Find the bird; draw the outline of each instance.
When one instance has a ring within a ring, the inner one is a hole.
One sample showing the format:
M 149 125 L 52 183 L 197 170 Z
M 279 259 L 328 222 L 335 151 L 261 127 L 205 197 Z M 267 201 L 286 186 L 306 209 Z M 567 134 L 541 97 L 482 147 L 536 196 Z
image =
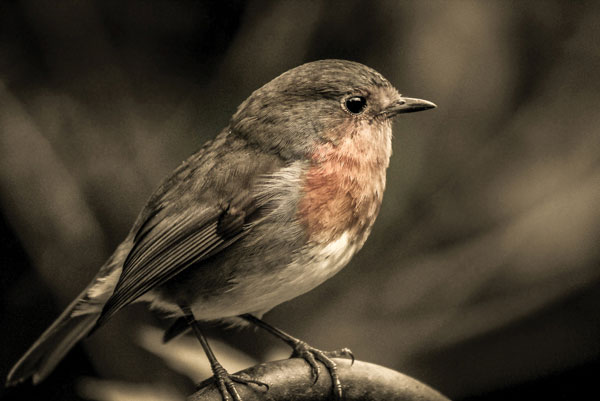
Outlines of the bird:
M 165 340 L 190 327 L 196 334 L 210 362 L 216 384 L 224 400 L 241 400 L 234 383 L 263 383 L 228 373 L 217 360 L 202 330 L 202 322 L 221 321 L 242 325 L 253 324 L 280 338 L 292 347 L 295 356 L 305 358 L 316 378 L 320 373 L 317 360 L 325 365 L 332 379 L 332 392 L 341 399 L 342 388 L 332 356 L 354 357 L 348 349 L 327 353 L 311 346 L 262 320 L 264 314 L 276 306 L 311 290 L 341 270 L 366 241 L 380 208 L 386 183 L 386 172 L 392 151 L 392 120 L 398 115 L 437 107 L 433 102 L 402 96 L 387 79 L 373 69 L 354 61 L 329 59 L 309 62 L 288 70 L 256 90 L 241 103 L 225 128 L 177 167 L 152 194 L 127 235 L 89 284 L 15 364 L 8 374 L 6 384 L 10 386 L 26 381 L 36 384 L 46 378 L 71 348 L 131 302 L 146 301 L 150 307 L 176 319 L 177 323 L 165 333 Z

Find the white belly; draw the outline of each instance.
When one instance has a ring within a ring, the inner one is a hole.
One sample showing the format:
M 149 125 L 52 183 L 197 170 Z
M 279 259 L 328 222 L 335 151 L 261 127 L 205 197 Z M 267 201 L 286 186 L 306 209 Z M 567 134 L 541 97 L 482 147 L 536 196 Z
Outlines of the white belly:
M 194 316 L 199 320 L 211 320 L 240 315 L 244 313 L 264 313 L 279 304 L 296 297 L 316 287 L 335 274 L 346 265 L 357 250 L 358 246 L 350 241 L 350 235 L 346 232 L 336 240 L 328 245 L 306 251 L 298 255 L 294 262 L 267 277 L 247 277 L 217 299 L 192 305 Z

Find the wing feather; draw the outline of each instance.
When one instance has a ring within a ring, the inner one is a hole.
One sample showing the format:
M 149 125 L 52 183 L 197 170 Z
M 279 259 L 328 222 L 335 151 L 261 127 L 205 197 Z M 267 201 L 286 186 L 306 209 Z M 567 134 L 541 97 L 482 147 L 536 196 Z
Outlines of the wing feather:
M 175 276 L 190 266 L 217 253 L 239 239 L 248 230 L 249 226 L 240 225 L 239 229 L 224 236 L 218 232 L 219 218 L 226 212 L 214 210 L 194 216 L 192 213 L 182 214 L 174 218 L 166 217 L 156 223 L 141 226 L 148 228 L 146 233 L 142 234 L 138 239 L 124 263 L 123 271 L 114 292 L 104 307 L 102 315 L 98 321 L 99 326 L 120 309 L 153 288 L 159 286 Z M 153 220 L 158 215 L 152 215 Z
M 277 194 L 278 185 L 263 185 L 262 181 L 275 176 L 286 164 L 277 154 L 256 156 L 258 151 L 253 147 L 248 147 L 244 139 L 235 135 L 229 130 L 224 130 L 214 141 L 209 143 L 179 166 L 170 178 L 164 181 L 148 202 L 126 243 L 131 244 L 131 248 L 124 261 L 118 281 L 112 294 L 104 306 L 97 324 L 98 327 L 120 309 L 152 289 L 160 286 L 189 267 L 222 251 L 251 231 L 253 226 L 273 208 L 267 205 L 273 195 Z M 262 186 L 272 188 L 266 192 Z

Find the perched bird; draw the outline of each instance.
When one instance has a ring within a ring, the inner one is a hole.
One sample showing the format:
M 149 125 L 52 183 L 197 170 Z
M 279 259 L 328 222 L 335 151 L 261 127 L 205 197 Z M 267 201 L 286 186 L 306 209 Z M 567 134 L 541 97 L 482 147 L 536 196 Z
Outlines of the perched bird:
M 152 195 L 127 236 L 92 281 L 30 348 L 8 374 L 7 385 L 13 385 L 31 378 L 34 384 L 44 379 L 75 344 L 132 301 L 148 301 L 152 307 L 184 320 L 195 332 L 209 358 L 216 382 L 224 399 L 240 399 L 233 382 L 255 382 L 227 373 L 210 349 L 198 321 L 226 320 L 256 324 L 287 342 L 297 355 L 306 359 L 316 376 L 319 372 L 317 361 L 324 363 L 331 375 L 335 394 L 340 397 L 342 388 L 331 356 L 259 320 L 264 313 L 279 304 L 311 290 L 339 271 L 365 243 L 380 208 L 391 151 L 392 118 L 399 114 L 435 108 L 432 102 L 404 97 L 379 73 L 359 63 L 340 60 L 322 60 L 301 65 L 282 74 L 251 94 L 238 108 L 227 127 L 179 166 Z M 175 328 L 165 335 L 169 338 L 181 329 Z M 338 355 L 352 355 L 345 348 Z

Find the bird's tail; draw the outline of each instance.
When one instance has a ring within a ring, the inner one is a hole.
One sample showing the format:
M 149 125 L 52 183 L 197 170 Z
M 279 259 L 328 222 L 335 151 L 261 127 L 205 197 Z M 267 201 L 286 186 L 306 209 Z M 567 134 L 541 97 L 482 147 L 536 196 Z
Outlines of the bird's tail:
M 6 382 L 6 386 L 12 386 L 30 379 L 35 385 L 47 377 L 70 349 L 80 340 L 86 336 L 97 327 L 97 323 L 102 313 L 103 307 L 113 292 L 121 273 L 123 261 L 131 248 L 131 241 L 124 241 L 113 254 L 91 282 L 27 351 L 9 372 Z
M 31 378 L 33 384 L 39 383 L 51 372 L 73 346 L 93 329 L 100 315 L 100 311 L 90 311 L 90 313 L 72 313 L 81 307 L 85 291 L 75 299 L 57 319 L 26 352 L 9 372 L 6 383 L 7 386 L 15 385 Z

